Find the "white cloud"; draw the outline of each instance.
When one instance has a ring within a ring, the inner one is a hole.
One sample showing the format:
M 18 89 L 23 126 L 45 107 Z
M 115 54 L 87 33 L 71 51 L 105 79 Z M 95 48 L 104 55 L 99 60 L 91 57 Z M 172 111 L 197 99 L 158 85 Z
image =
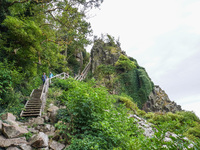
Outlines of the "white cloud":
M 191 111 L 195 112 L 195 113 L 200 119 L 200 109 L 199 111 L 200 102 L 193 102 L 186 104 L 182 105 L 182 108 L 185 110 Z M 200 99 L 199 98 L 199 100 L 200 100 Z

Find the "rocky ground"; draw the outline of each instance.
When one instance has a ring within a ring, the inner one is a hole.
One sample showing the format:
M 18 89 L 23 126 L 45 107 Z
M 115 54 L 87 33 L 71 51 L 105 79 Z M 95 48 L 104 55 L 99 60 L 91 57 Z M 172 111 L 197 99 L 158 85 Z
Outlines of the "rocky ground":
M 27 122 L 23 122 L 16 121 L 16 118 L 13 114 L 9 113 L 4 114 L 1 118 L 0 123 L 0 150 L 31 150 L 35 149 L 42 150 L 61 150 L 67 147 L 67 146 L 55 140 L 50 139 L 49 137 L 54 137 L 56 136 L 55 127 L 51 124 L 53 124 L 55 120 L 56 112 L 59 108 L 55 106 L 51 106 L 48 110 L 48 115 L 44 115 L 43 117 L 34 118 L 30 118 Z
M 59 108 L 53 105 L 52 104 L 48 110 L 47 109 L 47 114 L 40 117 L 35 118 L 31 118 L 27 121 L 22 123 L 23 122 L 16 121 L 16 117 L 13 114 L 9 113 L 2 115 L 0 122 L 0 150 L 31 150 L 35 149 L 40 150 L 62 150 L 68 147 L 68 145 L 65 145 L 56 140 L 55 136 L 59 136 L 60 135 L 56 133 L 55 127 L 52 125 L 57 121 L 56 117 L 56 113 Z M 154 137 L 154 132 L 155 134 L 156 130 L 153 125 L 154 124 L 149 123 L 144 119 L 139 117 L 136 115 L 130 114 L 129 118 L 132 117 L 136 120 L 135 121 L 140 129 L 144 130 L 143 134 L 147 137 L 151 138 Z M 167 142 L 172 141 L 171 137 L 177 138 L 175 137 L 179 136 L 175 134 L 170 132 L 166 132 L 164 139 Z M 188 148 L 189 148 L 193 147 L 192 143 Z M 185 140 L 189 140 L 186 137 Z

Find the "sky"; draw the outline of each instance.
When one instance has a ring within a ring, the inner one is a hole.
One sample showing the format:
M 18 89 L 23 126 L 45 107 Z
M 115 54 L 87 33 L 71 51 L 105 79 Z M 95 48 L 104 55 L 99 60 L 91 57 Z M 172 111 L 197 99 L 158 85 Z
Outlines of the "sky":
M 200 40 L 200 0 L 104 0 L 104 1 L 100 8 L 90 12 L 91 17 L 87 20 L 91 23 L 94 35 L 101 36 L 101 34 L 109 34 L 120 40 L 122 50 L 126 51 L 127 55 L 136 59 L 140 66 L 144 67 L 155 85 L 159 85 L 168 95 L 171 101 L 175 101 L 177 104 L 181 105 L 183 109 L 195 112 L 200 118 Z

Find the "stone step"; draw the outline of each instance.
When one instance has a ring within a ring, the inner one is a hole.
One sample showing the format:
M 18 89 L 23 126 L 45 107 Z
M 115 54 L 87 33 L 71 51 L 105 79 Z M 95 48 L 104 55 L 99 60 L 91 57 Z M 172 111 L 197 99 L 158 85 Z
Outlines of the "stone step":
M 43 103 L 41 101 L 33 100 L 29 100 L 28 104 L 29 103 Z
M 40 98 L 31 97 L 30 101 L 31 100 L 36 100 L 41 101 Z
M 29 106 L 25 108 L 25 110 L 28 109 L 41 109 L 41 106 L 37 107 L 31 107 Z
M 39 99 L 41 95 L 39 94 L 35 94 L 34 96 L 33 94 L 31 98 L 34 98 Z
M 36 112 L 23 112 L 23 114 L 40 114 L 40 111 Z
M 40 102 L 42 101 L 38 100 L 34 99 L 36 100 L 29 100 L 29 102 L 39 102 L 42 103 Z
M 34 111 L 30 112 L 32 111 L 26 112 L 26 111 L 22 113 L 24 114 L 40 114 L 40 111 Z
M 41 105 L 36 105 L 30 104 L 26 106 L 26 108 L 30 107 L 28 108 L 33 107 L 35 108 L 36 107 L 41 107 Z
M 35 92 L 39 91 L 42 92 L 42 89 L 35 89 L 34 92 L 37 91 Z
M 22 117 L 30 117 L 28 116 L 33 117 L 37 117 L 41 115 L 39 114 L 22 114 Z
M 26 105 L 41 105 L 43 103 L 34 102 L 30 102 Z
M 42 103 L 41 102 L 33 101 L 29 101 L 28 105 L 29 104 L 36 104 L 41 105 Z
M 40 111 L 40 109 L 38 107 L 37 109 L 35 108 L 31 109 L 33 108 L 28 108 L 30 109 L 25 109 L 25 111 Z

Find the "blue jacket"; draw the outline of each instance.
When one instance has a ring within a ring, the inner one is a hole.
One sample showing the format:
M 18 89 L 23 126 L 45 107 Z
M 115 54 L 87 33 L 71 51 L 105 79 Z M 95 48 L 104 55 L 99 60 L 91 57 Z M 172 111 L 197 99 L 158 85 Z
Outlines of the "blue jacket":
M 42 79 L 43 81 L 46 80 L 46 75 L 42 75 Z
M 53 76 L 52 72 L 49 76 L 49 78 L 52 78 Z

